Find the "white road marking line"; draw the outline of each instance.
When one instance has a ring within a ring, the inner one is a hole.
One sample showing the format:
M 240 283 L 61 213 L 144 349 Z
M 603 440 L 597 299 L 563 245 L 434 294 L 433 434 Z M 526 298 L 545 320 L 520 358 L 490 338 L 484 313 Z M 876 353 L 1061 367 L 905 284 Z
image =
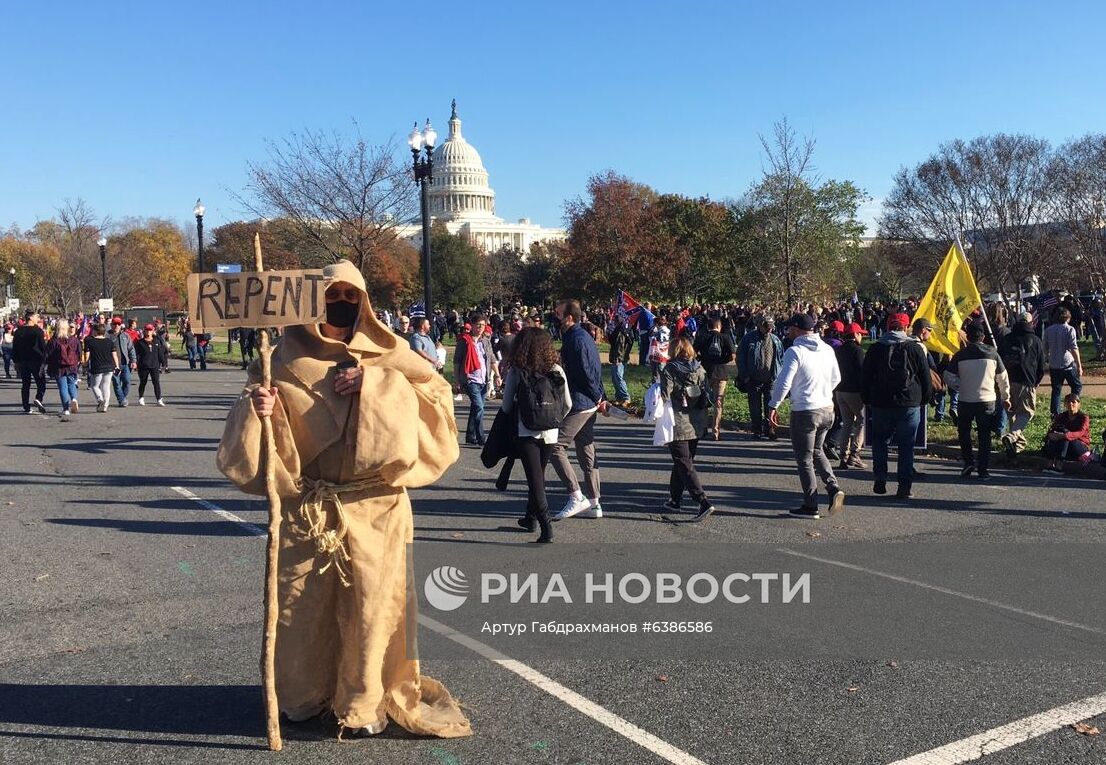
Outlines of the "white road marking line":
M 555 681 L 523 663 L 512 659 L 493 648 L 420 613 L 419 621 L 422 625 L 467 648 L 481 656 L 516 674 L 540 689 L 634 743 L 650 751 L 673 765 L 707 765 L 704 761 L 662 740 Z M 182 487 L 170 487 L 176 492 L 225 519 L 244 526 L 260 537 L 267 535 L 267 530 L 213 504 Z
M 182 487 L 171 487 L 173 491 L 190 500 L 198 504 L 205 509 L 218 515 L 226 520 L 237 524 L 247 529 L 253 534 L 257 536 L 267 536 L 267 528 L 250 522 L 230 512 L 225 510 Z
M 634 743 L 648 750 L 659 757 L 675 765 L 706 765 L 703 761 L 684 751 L 671 745 L 528 666 L 505 655 L 493 648 L 429 617 L 419 614 L 419 621 L 422 625 L 467 648 L 519 676 L 533 685 Z
M 1021 615 L 1043 620 L 1062 626 L 1081 630 L 1097 634 L 1106 634 L 1106 630 L 1076 622 L 1059 618 L 1033 611 L 1023 609 L 990 599 L 961 592 L 947 588 L 845 562 L 815 556 L 784 548 L 778 548 L 777 551 L 794 556 L 872 575 L 979 603 Z
M 979 759 L 1080 721 L 1103 714 L 1106 710 L 1106 693 L 1104 693 L 1045 711 L 943 746 L 896 761 L 890 765 L 957 765 Z

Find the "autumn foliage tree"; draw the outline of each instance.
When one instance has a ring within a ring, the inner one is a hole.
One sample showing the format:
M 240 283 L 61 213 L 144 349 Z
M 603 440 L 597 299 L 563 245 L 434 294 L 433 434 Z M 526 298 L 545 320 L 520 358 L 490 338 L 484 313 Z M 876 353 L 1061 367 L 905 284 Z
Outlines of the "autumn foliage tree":
M 635 289 L 644 294 L 659 296 L 676 292 L 678 278 L 686 266 L 686 254 L 678 248 L 672 235 L 663 224 L 657 193 L 649 187 L 609 171 L 588 179 L 585 198 L 577 198 L 566 203 L 565 214 L 569 231 L 568 244 L 561 267 L 561 276 L 564 288 L 587 299 L 610 299 L 619 288 Z

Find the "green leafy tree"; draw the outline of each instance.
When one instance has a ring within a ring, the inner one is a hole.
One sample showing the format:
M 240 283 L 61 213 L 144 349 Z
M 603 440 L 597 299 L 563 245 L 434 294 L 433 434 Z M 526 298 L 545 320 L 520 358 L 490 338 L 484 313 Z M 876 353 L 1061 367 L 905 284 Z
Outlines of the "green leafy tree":
M 673 194 L 660 195 L 656 203 L 661 223 L 673 241 L 685 266 L 678 279 L 680 298 L 700 302 L 732 299 L 732 289 L 739 263 L 737 257 L 741 240 L 737 235 L 734 217 L 729 207 L 704 197 L 695 199 Z
M 857 218 L 859 206 L 869 197 L 850 181 L 821 181 L 813 175 L 814 139 L 798 140 L 794 131 L 784 119 L 775 125 L 773 140 L 761 138 L 766 157 L 764 177 L 749 190 L 739 209 L 751 238 L 743 262 L 744 270 L 766 297 L 781 298 L 791 304 L 798 298 L 821 299 L 839 296 L 846 285 L 851 286 L 852 272 L 864 226 Z
M 567 249 L 566 243 L 558 241 L 532 243 L 529 255 L 522 263 L 521 285 L 519 298 L 529 307 L 545 306 L 549 301 L 556 299 L 554 294 L 561 282 L 560 273 Z
M 437 306 L 451 306 L 463 310 L 482 302 L 485 287 L 480 253 L 466 238 L 449 233 L 444 224 L 436 221 L 431 231 L 432 275 L 433 299 Z

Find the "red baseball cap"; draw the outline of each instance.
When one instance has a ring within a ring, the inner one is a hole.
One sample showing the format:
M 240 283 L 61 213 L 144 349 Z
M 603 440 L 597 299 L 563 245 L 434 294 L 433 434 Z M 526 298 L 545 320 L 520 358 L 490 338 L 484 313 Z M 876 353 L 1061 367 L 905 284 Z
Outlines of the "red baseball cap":
M 155 326 L 152 324 L 147 323 L 143 329 L 151 331 L 155 330 Z
M 911 325 L 910 317 L 904 313 L 899 313 L 897 314 L 892 314 L 888 319 L 888 325 L 889 329 L 893 324 L 898 324 L 900 328 L 904 330 L 909 328 Z
M 859 334 L 865 334 L 865 331 L 863 327 L 857 323 L 853 322 L 848 327 L 848 334 L 852 335 Z
M 123 319 L 118 316 L 116 316 L 112 318 L 111 323 L 114 325 L 120 325 L 123 323 Z
M 830 325 L 833 331 L 835 331 L 842 334 L 845 330 L 845 325 L 842 321 L 838 320 L 834 320 Z

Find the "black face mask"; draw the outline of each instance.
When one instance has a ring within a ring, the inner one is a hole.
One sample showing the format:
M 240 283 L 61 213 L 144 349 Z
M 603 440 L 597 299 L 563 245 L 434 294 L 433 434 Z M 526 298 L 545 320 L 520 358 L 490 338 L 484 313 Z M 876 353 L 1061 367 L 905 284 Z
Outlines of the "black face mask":
M 359 303 L 353 303 L 345 301 L 339 301 L 326 304 L 326 323 L 336 327 L 345 328 L 353 326 L 356 322 L 359 315 Z

